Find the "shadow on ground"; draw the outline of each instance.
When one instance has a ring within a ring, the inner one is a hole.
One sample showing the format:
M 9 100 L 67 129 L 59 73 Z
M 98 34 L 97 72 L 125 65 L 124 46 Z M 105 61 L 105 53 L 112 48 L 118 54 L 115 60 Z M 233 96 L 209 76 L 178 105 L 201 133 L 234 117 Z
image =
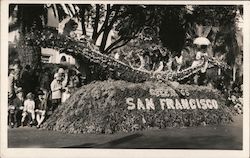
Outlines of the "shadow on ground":
M 242 146 L 240 142 L 237 142 L 234 138 L 230 138 L 226 136 L 215 136 L 203 137 L 205 136 L 184 138 L 176 137 L 167 137 L 156 139 L 152 139 L 146 138 L 141 134 L 134 134 L 125 137 L 110 141 L 110 142 L 99 144 L 95 144 L 87 143 L 79 145 L 70 146 L 64 147 L 62 148 L 105 148 L 126 149 L 152 149 L 156 148 L 156 147 L 151 145 L 153 144 L 157 144 L 157 149 L 205 149 L 210 149 L 237 150 L 241 150 Z M 143 137 L 141 138 L 138 137 Z
M 94 148 L 101 147 L 101 148 L 106 147 L 114 147 L 118 145 L 132 140 L 142 136 L 142 134 L 140 134 L 136 133 L 136 134 L 129 135 L 115 140 L 110 141 L 106 143 L 100 144 L 89 144 L 87 143 L 79 145 L 66 147 L 64 148 L 75 148 L 90 147 Z
M 15 129 L 8 129 L 8 147 L 11 148 L 98 148 L 127 149 L 212 149 L 235 150 L 241 150 L 242 148 L 243 133 L 242 122 L 242 116 L 237 118 L 233 124 L 221 126 L 192 127 L 186 128 L 176 128 L 158 129 L 154 129 L 130 133 L 101 134 L 66 134 L 64 133 L 33 128 L 23 127 Z

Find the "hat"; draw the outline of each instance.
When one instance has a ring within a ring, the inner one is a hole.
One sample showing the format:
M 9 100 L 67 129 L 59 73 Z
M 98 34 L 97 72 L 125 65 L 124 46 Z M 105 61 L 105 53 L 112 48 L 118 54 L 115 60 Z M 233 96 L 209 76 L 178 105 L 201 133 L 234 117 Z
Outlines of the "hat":
M 56 72 L 54 75 L 54 78 L 58 78 L 59 76 L 58 72 L 57 74 Z
M 43 91 L 39 89 L 37 93 L 37 95 L 44 95 Z
M 9 70 L 14 70 L 14 66 L 12 65 L 10 65 L 9 68 Z
M 20 86 L 18 89 L 17 87 L 16 94 L 17 94 L 24 91 L 22 89 Z
M 58 73 L 64 73 L 64 69 L 63 68 L 59 68 Z
M 25 96 L 29 99 L 33 99 L 33 94 L 30 92 Z

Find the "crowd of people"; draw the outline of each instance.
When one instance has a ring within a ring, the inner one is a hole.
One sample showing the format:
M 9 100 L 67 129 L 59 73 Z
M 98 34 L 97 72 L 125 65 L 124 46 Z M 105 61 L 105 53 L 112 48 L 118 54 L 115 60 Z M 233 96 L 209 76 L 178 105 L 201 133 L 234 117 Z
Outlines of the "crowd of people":
M 31 79 L 35 77 L 31 71 L 30 65 L 26 65 L 23 69 L 21 66 L 20 61 L 16 61 L 9 67 L 8 84 L 8 123 L 11 128 L 15 127 L 24 126 L 35 126 L 39 128 L 46 118 L 50 116 L 60 104 L 66 101 L 75 90 L 81 86 L 82 82 L 77 74 L 76 70 L 59 68 L 55 73 L 53 78 L 51 81 L 46 73 L 41 75 L 43 79 L 39 81 L 40 83 L 38 88 L 34 89 Z

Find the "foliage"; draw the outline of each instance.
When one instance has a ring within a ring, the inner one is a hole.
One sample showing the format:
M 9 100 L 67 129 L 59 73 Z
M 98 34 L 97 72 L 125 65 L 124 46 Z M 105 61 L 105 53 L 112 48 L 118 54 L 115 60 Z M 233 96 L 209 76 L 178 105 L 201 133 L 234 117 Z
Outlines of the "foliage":
M 15 59 L 18 59 L 18 51 L 15 47 L 15 46 L 10 44 L 9 47 L 8 53 L 9 51 L 8 63 L 9 65 L 13 64 Z
M 9 27 L 9 31 L 12 31 L 15 27 L 19 27 L 19 31 L 22 33 L 25 33 L 31 31 L 32 28 L 39 29 L 41 29 L 43 25 L 47 18 L 45 18 L 47 14 L 46 10 L 44 7 L 44 5 L 24 4 L 10 4 L 9 17 L 10 15 L 13 19 L 10 23 Z M 44 15 L 42 18 L 41 15 Z
M 22 5 L 14 4 L 10 6 L 10 16 L 16 12 L 15 18 L 16 23 L 10 25 L 10 28 L 19 23 L 21 29 L 24 33 L 33 30 L 40 30 L 44 28 L 46 21 L 48 7 L 52 7 L 56 16 L 61 20 L 70 14 L 77 17 L 81 21 L 83 29 L 83 34 L 85 34 L 87 25 L 91 24 L 93 29 L 92 39 L 92 43 L 96 43 L 97 38 L 102 37 L 99 49 L 101 53 L 108 54 L 115 53 L 116 48 L 126 56 L 130 56 L 129 52 L 143 53 L 144 54 L 151 53 L 150 60 L 159 61 L 168 61 L 168 55 L 177 56 L 183 55 L 184 59 L 185 67 L 189 66 L 192 61 L 195 54 L 193 47 L 192 40 L 199 35 L 198 31 L 201 25 L 207 28 L 218 27 L 218 29 L 211 29 L 207 36 L 212 42 L 211 51 L 212 55 L 218 52 L 223 52 L 226 56 L 226 61 L 230 66 L 234 65 L 237 54 L 241 54 L 235 38 L 237 31 L 236 26 L 238 10 L 242 14 L 242 6 L 230 5 L 223 6 L 197 5 L 177 5 L 130 5 L 96 4 L 92 5 L 88 4 L 75 4 L 71 5 L 67 4 L 35 5 Z M 117 36 L 112 39 L 112 42 L 108 47 L 107 38 L 113 30 Z M 156 33 L 144 33 L 148 29 Z M 33 10 L 34 12 L 31 17 L 28 16 Z M 34 51 L 35 56 L 40 54 Z M 18 6 L 17 10 L 14 9 Z
M 13 18 L 9 22 L 9 31 L 11 31 L 17 27 L 20 27 L 19 30 L 22 33 L 30 32 L 32 29 L 39 30 L 43 29 L 47 23 L 48 17 L 48 12 L 47 12 L 50 7 L 53 9 L 54 15 L 60 21 L 61 21 L 68 16 L 74 16 L 78 14 L 76 7 L 76 5 L 64 4 L 10 4 L 9 7 L 9 17 Z
M 47 19 L 47 8 L 52 7 L 55 15 L 61 20 L 71 13 L 72 16 L 77 16 L 82 21 L 84 33 L 86 30 L 86 25 L 90 23 L 92 24 L 93 32 L 92 38 L 95 44 L 98 37 L 103 34 L 100 51 L 108 54 L 118 47 L 123 46 L 133 39 L 137 37 L 139 32 L 146 27 L 153 27 L 157 28 L 157 34 L 160 33 L 160 38 L 164 46 L 168 48 L 172 52 L 180 53 L 184 46 L 186 38 L 188 39 L 192 36 L 195 38 L 192 34 L 190 37 L 190 31 L 195 28 L 195 24 L 206 26 L 216 26 L 225 27 L 229 24 L 232 26 L 237 21 L 236 17 L 236 13 L 239 9 L 242 13 L 242 7 L 234 5 L 230 6 L 212 6 L 192 5 L 194 6 L 174 5 L 125 5 L 97 4 L 93 5 L 85 4 L 73 4 L 71 5 L 67 4 L 35 5 L 24 5 L 10 4 L 10 15 L 13 15 L 17 10 L 16 15 L 17 23 L 23 23 L 23 27 L 22 30 L 28 30 L 33 27 L 33 22 L 37 27 L 45 26 Z M 112 29 L 113 30 L 117 31 L 118 36 L 110 46 L 106 46 L 107 37 Z M 33 13 L 31 17 L 29 16 L 31 12 Z M 18 9 L 14 10 L 17 5 Z
M 106 35 L 113 29 L 115 30 L 118 36 L 115 39 L 110 46 L 106 46 L 106 44 L 103 40 L 99 50 L 105 54 L 109 54 L 114 50 L 127 44 L 132 40 L 138 40 L 140 34 L 145 27 L 150 27 L 154 29 L 163 46 L 167 48 L 175 56 L 179 56 L 181 52 L 187 45 L 191 46 L 193 39 L 198 36 L 196 25 L 202 25 L 208 27 L 221 27 L 220 32 L 230 25 L 231 29 L 237 20 L 236 12 L 240 10 L 242 14 L 242 6 L 231 5 L 233 6 L 228 6 L 192 5 L 126 5 L 103 5 L 97 4 L 92 6 L 90 10 L 90 14 L 92 26 L 94 28 L 94 32 L 92 38 L 95 42 L 102 33 Z M 209 35 L 211 41 L 216 41 L 215 36 L 217 32 L 211 32 Z M 101 25 L 99 30 L 96 29 Z M 160 44 L 156 42 L 153 44 Z
M 186 34 L 185 34 L 187 30 L 185 26 L 187 20 L 186 17 L 188 14 L 187 10 L 184 5 L 179 5 L 177 6 L 169 6 L 163 7 L 161 8 L 162 12 L 161 17 L 162 17 L 160 25 L 160 38 L 162 41 L 163 45 L 169 49 L 172 52 L 173 56 L 179 56 L 180 53 L 185 43 L 186 38 Z
M 93 33 L 92 38 L 95 43 L 102 33 L 103 34 L 100 49 L 101 53 L 110 54 L 114 50 L 125 45 L 132 39 L 138 37 L 138 33 L 146 26 L 151 26 L 155 25 L 156 19 L 152 18 L 156 13 L 149 9 L 145 9 L 144 6 L 138 5 L 116 5 L 118 4 L 113 5 L 109 4 L 105 5 L 96 4 L 90 11 L 91 17 L 91 21 L 93 29 Z M 106 45 L 106 41 L 109 34 L 111 30 L 115 31 L 118 35 L 114 39 L 110 45 Z M 100 26 L 100 29 L 97 28 Z
M 236 20 L 236 18 L 235 20 L 237 10 L 240 9 L 242 13 L 242 8 L 241 6 L 233 5 L 222 5 L 216 6 L 218 5 L 212 6 L 213 5 L 200 6 L 196 5 L 194 6 L 193 7 L 193 21 L 199 24 L 201 24 L 205 26 L 224 26 L 230 24 L 234 24 Z

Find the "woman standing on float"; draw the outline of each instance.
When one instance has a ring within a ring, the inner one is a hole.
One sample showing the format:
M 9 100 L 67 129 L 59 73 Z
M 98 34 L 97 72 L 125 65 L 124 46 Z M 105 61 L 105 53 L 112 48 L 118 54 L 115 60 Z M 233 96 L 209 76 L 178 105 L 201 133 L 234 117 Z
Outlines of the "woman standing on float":
M 206 71 L 208 67 L 208 56 L 207 49 L 209 44 L 210 46 L 210 42 L 207 38 L 203 37 L 199 37 L 195 39 L 193 43 L 194 44 L 196 45 L 197 51 L 195 57 L 195 59 L 192 64 L 192 67 L 195 67 L 200 65 L 204 63 L 202 62 L 205 62 L 203 67 L 197 77 L 197 80 L 195 82 L 199 84 L 197 85 L 203 85 L 205 84 L 206 76 Z

